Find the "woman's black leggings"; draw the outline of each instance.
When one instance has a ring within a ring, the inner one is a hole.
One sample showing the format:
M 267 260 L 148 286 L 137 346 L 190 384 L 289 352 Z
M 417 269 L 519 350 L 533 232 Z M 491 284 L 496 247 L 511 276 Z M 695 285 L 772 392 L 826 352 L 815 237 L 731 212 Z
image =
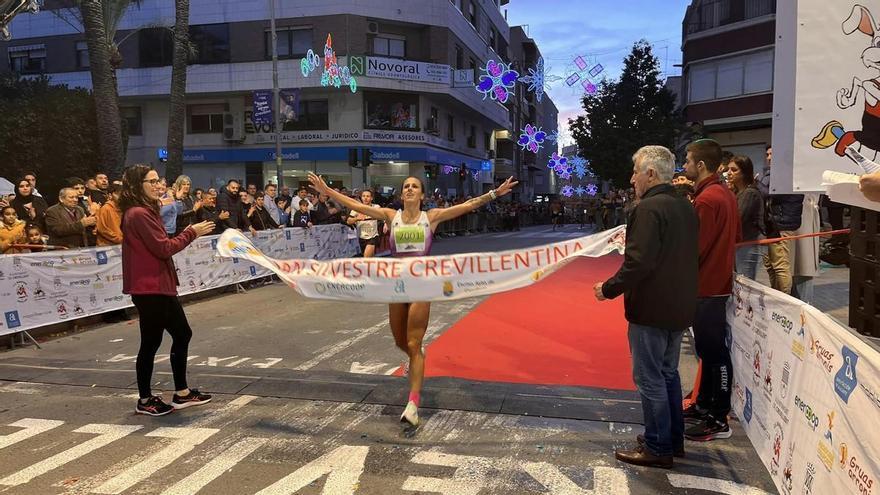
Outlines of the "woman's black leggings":
M 151 397 L 151 381 L 155 356 L 162 342 L 163 333 L 166 329 L 172 337 L 170 360 L 176 390 L 187 389 L 186 374 L 186 367 L 188 355 L 188 347 L 192 333 L 182 306 L 176 296 L 158 295 L 132 295 L 132 300 L 138 311 L 140 320 L 141 343 L 136 362 L 136 371 L 139 394 L 142 399 Z

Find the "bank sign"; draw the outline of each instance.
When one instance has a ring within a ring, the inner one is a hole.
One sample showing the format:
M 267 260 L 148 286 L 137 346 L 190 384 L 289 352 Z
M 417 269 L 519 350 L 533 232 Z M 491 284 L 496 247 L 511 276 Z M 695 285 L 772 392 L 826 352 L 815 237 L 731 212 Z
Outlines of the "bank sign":
M 378 57 L 367 57 L 366 76 L 371 77 L 438 83 L 450 85 L 451 80 L 451 68 L 447 65 Z

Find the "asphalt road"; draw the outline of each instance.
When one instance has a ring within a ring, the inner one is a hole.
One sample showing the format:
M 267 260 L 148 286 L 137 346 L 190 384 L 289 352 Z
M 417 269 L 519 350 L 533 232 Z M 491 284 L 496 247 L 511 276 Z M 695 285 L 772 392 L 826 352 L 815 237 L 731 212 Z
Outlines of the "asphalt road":
M 155 419 L 134 415 L 134 360 L 138 344 L 137 321 L 97 326 L 32 347 L 0 353 L 0 493 L 44 494 L 67 493 L 255 493 L 394 494 L 398 493 L 509 494 L 776 493 L 770 478 L 735 422 L 733 439 L 706 444 L 687 444 L 688 454 L 671 472 L 617 464 L 613 448 L 631 444 L 641 429 L 641 410 L 636 393 L 583 388 L 484 383 L 441 378 L 429 380 L 423 398 L 424 425 L 412 438 L 404 433 L 397 420 L 405 400 L 405 379 L 387 376 L 403 364 L 404 355 L 395 349 L 387 325 L 387 306 L 306 300 L 280 283 L 216 296 L 188 304 L 185 308 L 194 331 L 190 359 L 190 384 L 218 395 L 212 404 Z M 547 243 L 584 234 L 571 226 L 556 234 L 547 227 L 440 240 L 434 253 L 500 250 Z M 427 343 L 480 303 L 480 299 L 433 304 Z M 156 360 L 155 390 L 171 390 L 167 338 Z M 695 362 L 687 348 L 682 357 L 683 382 L 690 384 Z

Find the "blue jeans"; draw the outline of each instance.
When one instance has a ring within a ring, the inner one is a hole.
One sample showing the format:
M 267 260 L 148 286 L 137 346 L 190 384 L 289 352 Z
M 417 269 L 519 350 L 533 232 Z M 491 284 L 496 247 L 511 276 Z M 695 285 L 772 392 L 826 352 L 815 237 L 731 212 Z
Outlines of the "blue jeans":
M 645 428 L 645 444 L 650 453 L 660 456 L 672 455 L 675 450 L 684 446 L 684 425 L 680 376 L 678 370 L 683 331 L 667 330 L 630 323 L 628 335 L 633 364 L 633 377 L 641 398 Z
M 738 247 L 736 250 L 736 269 L 737 273 L 741 274 L 752 280 L 756 278 L 757 267 L 760 257 L 760 246 L 756 245 Z

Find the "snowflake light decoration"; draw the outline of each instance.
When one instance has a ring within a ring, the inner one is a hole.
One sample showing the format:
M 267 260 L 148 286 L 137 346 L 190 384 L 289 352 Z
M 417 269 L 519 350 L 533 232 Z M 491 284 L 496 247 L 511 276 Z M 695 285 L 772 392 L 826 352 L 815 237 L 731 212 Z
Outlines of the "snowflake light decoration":
M 577 155 L 571 159 L 570 162 L 573 172 L 579 179 L 583 179 L 589 173 L 587 167 L 588 163 L 585 159 Z
M 559 130 L 555 130 L 545 136 L 546 141 L 549 141 L 555 144 L 560 140 Z
M 595 196 L 598 192 L 598 186 L 595 184 L 588 184 L 586 188 L 586 193 L 590 196 Z
M 585 195 L 586 191 L 586 187 L 585 189 L 582 185 L 578 185 L 575 189 L 574 191 L 577 196 L 579 197 Z
M 332 35 L 328 34 L 324 49 L 324 69 L 321 78 L 321 86 L 326 87 L 331 86 L 339 88 L 343 85 L 348 85 L 352 93 L 356 93 L 357 87 L 356 77 L 352 76 L 349 67 L 345 66 L 339 66 L 336 55 L 332 46 Z M 319 64 L 319 57 L 310 49 L 307 53 L 305 58 L 301 60 L 300 67 L 304 77 L 308 77 L 312 72 L 316 70 Z
M 571 171 L 567 169 L 566 170 L 558 171 L 556 172 L 559 177 L 564 180 L 570 180 L 571 178 Z
M 455 167 L 450 165 L 444 165 L 442 168 L 442 173 L 445 175 L 449 175 L 455 172 Z
M 514 86 L 519 77 L 519 73 L 511 69 L 510 66 L 502 62 L 497 62 L 493 60 L 489 60 L 485 67 L 480 70 L 486 74 L 481 75 L 476 90 L 483 94 L 483 98 L 489 97 L 501 103 L 506 103 L 510 96 L 514 94 Z
M 537 102 L 542 102 L 545 89 L 549 89 L 549 84 L 563 78 L 549 74 L 550 70 L 549 66 L 545 65 L 545 61 L 543 57 L 539 57 L 538 61 L 534 69 L 528 68 L 529 74 L 519 78 L 518 81 L 528 85 L 528 91 L 534 91 Z
M 573 59 L 572 64 L 567 72 L 570 74 L 565 78 L 565 83 L 568 87 L 581 89 L 587 94 L 595 94 L 597 91 L 596 81 L 599 75 L 604 72 L 604 66 L 595 61 L 595 57 L 587 57 L 579 55 Z
M 472 172 L 473 179 L 478 182 L 480 181 L 481 171 L 477 170 Z
M 541 149 L 547 134 L 538 127 L 527 124 L 521 132 L 518 142 L 522 149 L 536 153 Z
M 574 189 L 570 185 L 566 185 L 561 188 L 560 193 L 561 194 L 566 197 L 572 197 L 574 193 Z

